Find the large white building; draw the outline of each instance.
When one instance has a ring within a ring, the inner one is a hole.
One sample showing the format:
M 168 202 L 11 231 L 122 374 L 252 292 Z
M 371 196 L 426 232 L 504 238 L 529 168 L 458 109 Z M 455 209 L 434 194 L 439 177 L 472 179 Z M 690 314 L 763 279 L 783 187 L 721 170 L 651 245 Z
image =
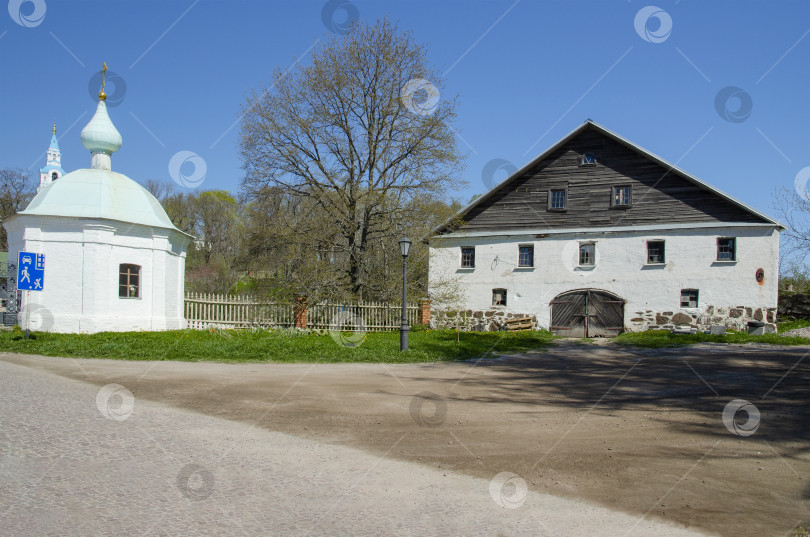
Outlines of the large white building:
M 538 327 L 549 328 L 560 336 L 602 336 L 672 324 L 705 328 L 715 323 L 741 329 L 750 321 L 762 321 L 773 331 L 776 315 L 780 224 L 616 134 L 589 120 L 459 213 L 453 220 L 435 230 L 430 242 L 430 286 L 434 301 L 434 323 L 445 326 L 459 325 L 477 329 L 497 329 L 510 317 L 533 316 Z
M 55 135 L 52 140 L 39 191 L 25 210 L 3 222 L 8 234 L 9 258 L 14 264 L 20 251 L 44 254 L 46 259 L 43 291 L 30 291 L 30 304 L 24 301 L 19 320 L 24 325 L 29 312 L 33 328 L 58 332 L 87 332 L 178 329 L 186 326 L 183 314 L 184 279 L 186 248 L 192 238 L 175 227 L 158 201 L 144 188 L 126 176 L 111 170 L 111 154 L 121 147 L 121 136 L 110 120 L 102 90 L 96 113 L 81 133 L 82 144 L 91 152 L 91 167 L 62 175 Z

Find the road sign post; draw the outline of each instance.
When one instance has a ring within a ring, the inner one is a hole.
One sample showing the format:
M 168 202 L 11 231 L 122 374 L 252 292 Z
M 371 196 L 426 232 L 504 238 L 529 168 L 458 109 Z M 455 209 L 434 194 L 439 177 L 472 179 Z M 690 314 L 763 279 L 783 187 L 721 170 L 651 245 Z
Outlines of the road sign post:
M 26 320 L 25 339 L 29 339 L 30 315 L 30 291 L 43 291 L 44 285 L 45 255 L 41 254 L 20 251 L 18 255 L 18 263 L 17 286 L 18 290 L 25 290 Z

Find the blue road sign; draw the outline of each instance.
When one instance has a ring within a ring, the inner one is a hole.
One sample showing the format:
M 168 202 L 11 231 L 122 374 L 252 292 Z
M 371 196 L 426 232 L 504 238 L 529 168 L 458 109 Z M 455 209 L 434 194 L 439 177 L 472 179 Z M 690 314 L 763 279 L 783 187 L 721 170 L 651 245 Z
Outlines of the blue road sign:
M 19 252 L 18 259 L 18 265 L 17 286 L 19 290 L 25 290 L 42 291 L 44 283 L 44 254 L 39 254 L 27 252 Z

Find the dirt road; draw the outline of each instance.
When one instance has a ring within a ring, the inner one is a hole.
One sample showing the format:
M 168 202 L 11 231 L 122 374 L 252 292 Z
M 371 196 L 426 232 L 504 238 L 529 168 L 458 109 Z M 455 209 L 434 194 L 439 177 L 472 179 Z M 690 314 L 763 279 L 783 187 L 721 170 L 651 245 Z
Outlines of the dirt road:
M 100 385 L 114 382 L 125 386 L 139 399 L 151 400 L 314 440 L 359 448 L 385 457 L 406 460 L 487 479 L 505 470 L 521 476 L 532 490 L 594 502 L 638 516 L 662 519 L 732 537 L 780 536 L 810 517 L 810 400 L 808 347 L 703 346 L 663 351 L 628 350 L 610 345 L 582 345 L 563 342 L 546 351 L 479 362 L 402 365 L 368 364 L 223 364 L 59 359 L 5 354 L 0 359 Z M 759 412 L 759 419 L 745 420 L 750 415 L 738 411 L 736 421 L 723 422 L 724 409 L 733 400 L 748 400 Z

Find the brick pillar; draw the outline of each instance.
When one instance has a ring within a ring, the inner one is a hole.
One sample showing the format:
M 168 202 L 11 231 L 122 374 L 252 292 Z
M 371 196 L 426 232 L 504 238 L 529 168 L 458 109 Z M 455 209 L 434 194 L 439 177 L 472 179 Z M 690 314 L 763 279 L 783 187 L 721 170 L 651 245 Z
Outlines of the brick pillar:
M 419 300 L 418 319 L 418 323 L 421 325 L 429 325 L 431 318 L 431 300 L 427 299 Z
M 295 327 L 298 328 L 305 329 L 307 326 L 307 297 L 301 296 L 296 297 L 295 312 Z

